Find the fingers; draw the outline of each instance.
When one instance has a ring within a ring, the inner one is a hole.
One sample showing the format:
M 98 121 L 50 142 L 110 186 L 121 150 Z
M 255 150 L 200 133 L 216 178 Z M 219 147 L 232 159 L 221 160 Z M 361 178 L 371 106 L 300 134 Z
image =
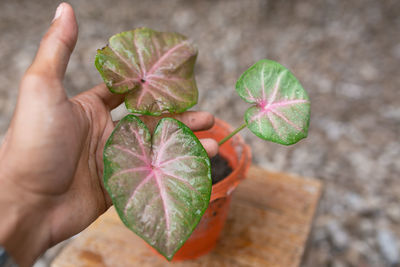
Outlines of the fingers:
M 61 3 L 57 9 L 54 19 L 50 28 L 43 38 L 34 61 L 29 69 L 28 68 L 27 74 L 33 74 L 45 77 L 62 80 L 71 54 L 76 44 L 78 32 L 78 28 L 73 9 L 68 3 Z
M 193 131 L 197 131 L 210 129 L 214 124 L 214 116 L 208 112 L 200 111 L 189 111 L 179 114 L 173 114 L 172 117 L 182 122 L 186 125 Z
M 155 127 L 160 119 L 166 117 L 171 117 L 176 119 L 182 122 L 187 126 L 193 131 L 197 131 L 210 129 L 214 124 L 214 116 L 208 112 L 200 111 L 188 111 L 183 113 L 177 114 L 164 114 L 160 116 L 156 117 L 150 116 L 141 116 L 140 118 L 148 127 L 151 132 L 153 132 Z
M 166 117 L 172 117 L 182 122 L 186 125 L 193 131 L 197 131 L 210 129 L 214 124 L 214 116 L 208 112 L 200 111 L 189 111 L 179 114 L 166 114 L 160 117 L 142 116 L 140 118 L 148 127 L 151 132 L 153 132 L 156 125 L 161 118 Z M 208 138 L 200 139 L 200 141 L 207 152 L 210 158 L 214 156 L 218 153 L 218 143 L 214 139 Z
M 140 118 L 147 126 L 152 133 L 155 127 L 160 119 L 166 117 L 172 117 L 182 122 L 186 125 L 193 131 L 197 131 L 210 129 L 214 124 L 214 116 L 208 112 L 200 111 L 189 111 L 179 114 L 165 114 L 161 116 L 157 117 L 149 116 L 140 116 Z M 218 143 L 214 139 L 208 138 L 200 139 L 200 141 L 207 152 L 210 158 L 214 156 L 218 153 Z
M 216 140 L 210 138 L 206 138 L 204 139 L 200 139 L 200 141 L 207 152 L 207 153 L 210 158 L 216 156 L 218 152 L 218 142 L 217 144 Z
M 104 83 L 102 83 L 98 85 L 89 90 L 88 93 L 92 93 L 96 95 L 102 100 L 102 101 L 110 110 L 115 108 L 123 102 L 125 97 L 125 94 L 115 94 L 109 91 L 109 90 Z

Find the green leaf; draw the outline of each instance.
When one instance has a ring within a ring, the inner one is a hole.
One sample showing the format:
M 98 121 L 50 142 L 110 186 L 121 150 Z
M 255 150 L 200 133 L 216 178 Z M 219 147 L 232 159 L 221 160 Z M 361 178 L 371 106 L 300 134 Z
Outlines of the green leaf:
M 194 66 L 197 55 L 197 50 L 187 38 L 177 33 L 158 32 L 148 28 L 139 28 L 134 30 L 120 33 L 111 37 L 107 46 L 97 51 L 95 64 L 108 88 L 114 93 L 127 94 L 125 100 L 126 107 L 130 112 L 151 115 L 159 115 L 163 112 L 178 113 L 183 112 L 197 103 L 198 92 L 194 76 Z
M 137 117 L 133 115 L 127 115 L 118 124 L 105 145 L 104 154 L 104 184 L 122 221 L 132 230 L 163 255 L 170 260 L 188 238 L 199 222 L 209 203 L 211 192 L 211 183 L 210 162 L 206 152 L 200 142 L 188 127 L 175 119 L 167 118 L 161 119 L 152 136 L 143 122 Z
M 278 63 L 270 60 L 260 60 L 242 74 L 236 84 L 236 90 L 240 96 L 247 102 L 254 105 L 245 112 L 245 120 L 249 129 L 260 138 L 285 145 L 291 145 L 306 137 L 308 133 L 309 120 L 310 116 L 310 102 L 307 93 L 303 88 L 300 83 L 290 71 Z

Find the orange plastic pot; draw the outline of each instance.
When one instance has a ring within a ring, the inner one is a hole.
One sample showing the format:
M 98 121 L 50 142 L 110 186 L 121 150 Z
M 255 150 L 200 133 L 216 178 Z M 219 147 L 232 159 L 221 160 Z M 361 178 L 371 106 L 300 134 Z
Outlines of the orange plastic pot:
M 190 237 L 173 258 L 172 261 L 179 261 L 193 259 L 197 258 L 211 251 L 215 246 L 219 238 L 227 217 L 231 199 L 231 195 L 242 179 L 246 177 L 247 171 L 251 163 L 251 151 L 249 146 L 245 144 L 243 138 L 238 135 L 236 135 L 219 147 L 219 154 L 226 159 L 233 171 L 229 176 L 212 186 L 212 192 L 209 206 L 198 225 Z M 222 120 L 216 119 L 214 127 L 206 131 L 196 132 L 197 138 L 212 138 L 219 142 L 233 130 L 231 126 Z

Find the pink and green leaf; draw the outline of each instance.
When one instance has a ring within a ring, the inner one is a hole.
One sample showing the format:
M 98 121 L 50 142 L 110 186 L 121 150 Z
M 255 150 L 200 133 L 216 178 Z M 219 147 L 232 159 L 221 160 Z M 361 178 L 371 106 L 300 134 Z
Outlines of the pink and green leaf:
M 130 112 L 151 115 L 159 115 L 165 111 L 172 113 L 178 113 L 183 112 L 197 103 L 198 92 L 194 76 L 194 66 L 197 55 L 197 50 L 187 38 L 177 33 L 158 32 L 148 28 L 139 28 L 134 30 L 120 33 L 111 37 L 107 46 L 97 51 L 95 64 L 105 83 L 112 93 L 126 94 L 125 101 L 126 107 Z
M 307 136 L 310 116 L 310 102 L 307 93 L 303 88 L 300 83 L 290 71 L 278 63 L 270 60 L 260 60 L 242 74 L 236 84 L 236 90 L 240 96 L 247 102 L 254 105 L 245 112 L 245 120 L 249 129 L 260 138 L 281 144 L 290 145 L 295 143 Z
M 137 117 L 133 115 L 127 115 L 118 124 L 106 144 L 104 151 L 104 184 L 122 221 L 132 230 L 163 255 L 170 260 L 188 238 L 199 222 L 209 203 L 211 192 L 211 183 L 210 162 L 206 152 L 199 141 L 188 127 L 175 119 L 167 118 L 161 119 L 152 136 L 143 122 Z

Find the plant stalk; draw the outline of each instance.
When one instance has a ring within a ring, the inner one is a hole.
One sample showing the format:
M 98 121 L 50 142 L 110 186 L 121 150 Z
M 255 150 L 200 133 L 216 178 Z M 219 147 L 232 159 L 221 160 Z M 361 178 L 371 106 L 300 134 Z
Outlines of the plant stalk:
M 220 146 L 230 139 L 232 137 L 239 132 L 248 125 L 245 123 L 243 124 L 232 132 L 227 136 L 220 141 L 219 141 L 218 145 Z

